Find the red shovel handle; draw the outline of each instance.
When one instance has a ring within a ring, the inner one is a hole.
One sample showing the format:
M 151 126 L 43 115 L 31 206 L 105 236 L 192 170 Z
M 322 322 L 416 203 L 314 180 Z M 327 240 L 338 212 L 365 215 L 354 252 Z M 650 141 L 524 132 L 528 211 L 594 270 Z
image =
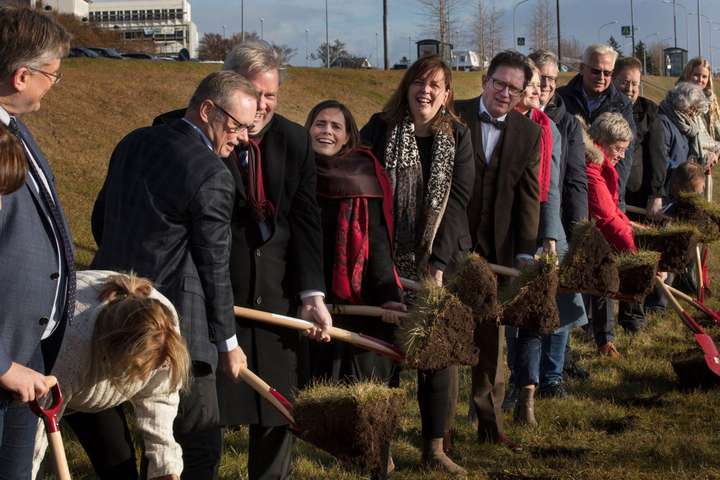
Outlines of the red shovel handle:
M 50 390 L 50 392 L 53 397 L 53 401 L 50 407 L 46 408 L 41 407 L 37 400 L 30 401 L 30 407 L 33 412 L 44 421 L 48 433 L 53 433 L 59 431 L 57 415 L 62 407 L 63 399 L 59 384 L 56 383 Z

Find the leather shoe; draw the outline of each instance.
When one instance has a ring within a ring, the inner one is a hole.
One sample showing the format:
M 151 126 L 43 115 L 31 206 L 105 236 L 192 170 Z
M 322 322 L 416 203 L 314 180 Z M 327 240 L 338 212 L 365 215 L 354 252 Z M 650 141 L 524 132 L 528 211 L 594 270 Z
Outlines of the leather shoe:
M 602 356 L 606 356 L 615 359 L 622 357 L 620 353 L 612 342 L 608 342 L 598 347 L 598 353 Z
M 514 453 L 522 453 L 523 447 L 509 439 L 506 435 L 502 434 L 497 437 L 498 438 L 494 442 L 498 445 L 504 446 L 510 449 Z

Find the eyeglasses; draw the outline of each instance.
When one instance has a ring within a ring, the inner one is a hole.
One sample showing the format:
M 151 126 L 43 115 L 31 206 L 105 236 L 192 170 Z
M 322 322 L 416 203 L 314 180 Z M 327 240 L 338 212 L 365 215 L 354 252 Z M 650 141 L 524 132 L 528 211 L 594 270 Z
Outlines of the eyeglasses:
M 239 121 L 228 112 L 217 104 L 213 104 L 215 108 L 219 110 L 234 122 L 235 126 L 228 129 L 228 133 L 240 133 L 246 131 L 250 129 L 252 125 L 246 125 Z
M 606 77 L 610 77 L 612 74 L 612 70 L 604 70 L 591 67 L 587 67 L 589 68 L 591 73 L 596 76 L 604 75 Z
M 507 87 L 508 92 L 511 97 L 517 97 L 523 93 L 524 89 L 520 89 L 509 84 L 503 81 L 491 77 L 493 89 L 498 92 L 503 92 Z
M 542 84 L 551 85 L 555 85 L 556 83 L 556 77 L 554 77 L 545 75 L 540 77 L 541 81 L 541 86 Z
M 26 66 L 27 69 L 44 75 L 50 79 L 53 85 L 55 85 L 59 84 L 62 78 L 62 74 L 59 72 L 53 73 L 49 72 L 29 66 Z

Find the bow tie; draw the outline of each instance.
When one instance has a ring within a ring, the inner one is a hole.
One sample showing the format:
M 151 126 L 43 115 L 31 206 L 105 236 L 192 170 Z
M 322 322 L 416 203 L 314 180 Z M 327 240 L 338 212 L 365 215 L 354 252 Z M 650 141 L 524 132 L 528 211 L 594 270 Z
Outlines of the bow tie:
M 482 111 L 479 116 L 481 122 L 489 124 L 500 130 L 504 129 L 507 123 L 504 121 L 497 120 L 493 118 L 485 111 Z

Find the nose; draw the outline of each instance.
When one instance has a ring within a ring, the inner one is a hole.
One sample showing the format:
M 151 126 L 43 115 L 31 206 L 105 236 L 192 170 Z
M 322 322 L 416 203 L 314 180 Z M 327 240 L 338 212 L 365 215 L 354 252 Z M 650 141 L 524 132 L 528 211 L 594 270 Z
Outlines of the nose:
M 245 129 L 237 133 L 237 139 L 238 143 L 241 143 L 245 144 L 249 143 L 249 138 L 248 131 L 249 130 Z

